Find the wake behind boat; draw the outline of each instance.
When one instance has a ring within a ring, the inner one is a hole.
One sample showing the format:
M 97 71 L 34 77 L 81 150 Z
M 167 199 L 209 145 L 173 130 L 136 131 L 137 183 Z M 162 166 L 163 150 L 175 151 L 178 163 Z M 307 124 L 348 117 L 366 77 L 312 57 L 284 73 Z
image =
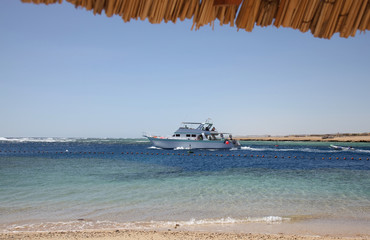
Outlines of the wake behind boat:
M 232 139 L 232 135 L 229 133 L 218 132 L 212 123 L 208 119 L 205 123 L 189 122 L 183 122 L 177 131 L 175 131 L 172 137 L 163 137 L 157 136 L 145 135 L 155 147 L 166 149 L 184 148 L 185 149 L 223 149 L 240 148 L 240 143 L 236 140 Z
M 352 147 L 347 147 L 332 145 L 330 145 L 330 148 L 334 150 L 340 150 L 338 151 L 343 150 L 356 150 Z

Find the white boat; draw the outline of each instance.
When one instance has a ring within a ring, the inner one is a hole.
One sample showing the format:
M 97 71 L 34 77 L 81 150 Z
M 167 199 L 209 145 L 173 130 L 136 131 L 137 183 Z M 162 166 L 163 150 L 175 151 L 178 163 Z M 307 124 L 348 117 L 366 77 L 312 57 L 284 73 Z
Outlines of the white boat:
M 177 131 L 170 137 L 153 136 L 149 135 L 145 135 L 155 147 L 166 149 L 223 149 L 240 148 L 240 144 L 239 141 L 232 139 L 232 135 L 229 133 L 218 132 L 212 123 L 208 119 L 205 123 L 191 122 L 183 122 Z

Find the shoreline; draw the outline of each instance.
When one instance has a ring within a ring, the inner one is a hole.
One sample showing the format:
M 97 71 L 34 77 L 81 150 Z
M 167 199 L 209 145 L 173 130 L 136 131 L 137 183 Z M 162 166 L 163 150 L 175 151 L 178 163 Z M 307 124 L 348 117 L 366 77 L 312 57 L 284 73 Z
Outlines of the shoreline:
M 311 218 L 312 219 L 297 219 L 290 222 L 272 223 L 262 223 L 258 222 L 250 223 L 235 223 L 188 225 L 175 222 L 166 226 L 151 227 L 146 225 L 138 228 L 133 227 L 111 226 L 106 226 L 102 228 L 82 228 L 76 227 L 70 228 L 58 229 L 51 227 L 38 229 L 0 230 L 0 239 L 40 239 L 38 240 L 51 239 L 61 240 L 64 239 L 94 239 L 98 240 L 119 239 L 136 239 L 141 240 L 153 239 L 162 240 L 167 239 L 171 240 L 180 239 L 184 240 L 191 239 L 197 239 L 201 240 L 206 239 L 224 240 L 235 239 L 248 239 L 255 240 L 259 239 L 280 240 L 305 240 L 360 239 L 370 239 L 370 229 L 366 221 L 360 222 L 356 220 L 327 220 Z
M 82 231 L 34 232 L 2 233 L 0 233 L 0 239 L 36 239 L 40 240 L 51 239 L 59 240 L 70 239 L 80 239 L 101 240 L 116 239 L 127 240 L 131 239 L 142 240 L 179 240 L 177 239 L 186 240 L 192 240 L 196 239 L 203 240 L 207 239 L 220 240 L 243 239 L 257 240 L 261 239 L 270 240 L 335 240 L 333 239 L 359 240 L 370 239 L 370 236 L 363 235 L 359 235 L 352 237 L 323 235 L 325 236 L 276 233 L 275 234 L 269 233 L 245 233 L 223 232 L 218 232 L 214 231 L 210 232 L 196 231 L 190 231 L 170 230 L 165 231 L 163 230 L 86 230 Z
M 366 133 L 362 134 L 338 134 L 332 135 L 334 134 L 316 135 L 299 135 L 277 136 L 239 136 L 233 137 L 236 139 L 240 141 L 291 141 L 314 142 L 357 142 L 355 143 L 361 142 L 370 143 L 370 133 Z

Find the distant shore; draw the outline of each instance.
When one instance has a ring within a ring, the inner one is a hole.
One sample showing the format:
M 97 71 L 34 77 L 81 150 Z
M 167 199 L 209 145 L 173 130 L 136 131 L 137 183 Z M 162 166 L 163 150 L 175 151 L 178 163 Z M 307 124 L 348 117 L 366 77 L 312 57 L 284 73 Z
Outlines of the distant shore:
M 210 240 L 227 240 L 242 239 L 257 240 L 261 239 L 268 240 L 335 240 L 333 239 L 360 240 L 369 239 L 369 236 L 347 237 L 317 236 L 302 236 L 298 235 L 276 234 L 241 233 L 231 233 L 209 232 L 178 231 L 149 231 L 127 230 L 116 230 L 110 231 L 78 231 L 56 232 L 34 232 L 12 233 L 4 233 L 0 234 L 0 239 L 34 239 L 41 240 L 52 239 L 56 240 L 75 239 L 104 240 L 112 239 L 129 240 L 135 239 L 136 240 L 179 240 L 177 239 L 186 240 L 192 240 L 197 239 L 201 240 L 205 239 Z
M 320 142 L 370 142 L 370 133 L 362 133 L 360 134 L 338 134 L 306 135 L 299 135 L 277 136 L 238 136 L 234 138 L 241 141 L 297 141 Z

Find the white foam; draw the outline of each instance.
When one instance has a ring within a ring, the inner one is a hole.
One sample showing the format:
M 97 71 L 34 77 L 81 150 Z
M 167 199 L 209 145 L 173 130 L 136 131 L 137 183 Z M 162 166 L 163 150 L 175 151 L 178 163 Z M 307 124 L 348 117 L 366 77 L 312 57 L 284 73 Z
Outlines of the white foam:
M 188 150 L 191 148 L 189 147 L 178 147 L 174 148 L 174 150 Z
M 265 216 L 267 217 L 253 218 L 248 218 L 248 221 L 253 222 L 270 223 L 281 223 L 285 221 L 289 221 L 290 220 L 289 218 L 285 218 L 278 216 Z
M 255 148 L 247 146 L 243 146 L 242 148 L 241 146 L 241 150 L 254 151 L 276 151 L 280 152 L 297 151 L 305 151 L 309 148 L 302 149 L 298 149 L 284 148 L 273 147 L 271 148 Z
M 255 148 L 247 146 L 243 146 L 242 148 L 241 146 L 241 150 L 250 151 L 264 151 L 283 152 L 293 152 L 293 151 L 297 152 L 301 152 L 318 153 L 327 153 L 336 152 L 338 151 L 327 149 L 329 150 L 324 150 L 312 148 L 295 148 L 297 149 L 291 148 L 282 148 L 276 147 L 268 148 Z
M 366 153 L 370 153 L 370 150 L 369 150 L 355 149 L 356 152 Z
M 18 224 L 13 224 L 6 227 L 2 232 L 29 232 L 34 231 L 38 232 L 55 231 L 69 231 L 90 230 L 103 229 L 107 230 L 112 229 L 151 229 L 172 227 L 177 225 L 182 226 L 193 226 L 216 225 L 236 224 L 251 223 L 257 223 L 278 224 L 289 220 L 291 219 L 277 216 L 267 216 L 265 217 L 254 217 L 256 218 L 248 217 L 239 219 L 230 217 L 211 219 L 198 219 L 193 218 L 187 221 L 161 221 L 139 222 L 117 222 L 106 220 L 84 220 L 86 219 L 61 222 L 63 221 L 55 222 L 33 223 L 20 225 Z
M 269 150 L 271 149 L 265 148 L 254 148 L 247 146 L 243 146 L 242 145 L 241 150 L 256 151 L 264 151 Z M 271 150 L 273 150 L 272 148 Z M 276 150 L 275 148 L 274 150 Z
M 189 226 L 212 225 L 217 225 L 232 224 L 255 223 L 260 223 L 277 224 L 285 222 L 290 220 L 289 218 L 285 218 L 278 216 L 267 216 L 265 217 L 248 217 L 239 219 L 230 217 L 214 219 L 201 219 L 195 220 L 197 219 L 193 218 L 187 221 L 166 221 L 168 222 L 154 221 L 150 222 L 152 227 L 169 227 L 173 226 L 177 224 L 181 226 Z
M 152 147 L 148 147 L 148 149 L 162 149 L 154 146 L 150 146 Z

